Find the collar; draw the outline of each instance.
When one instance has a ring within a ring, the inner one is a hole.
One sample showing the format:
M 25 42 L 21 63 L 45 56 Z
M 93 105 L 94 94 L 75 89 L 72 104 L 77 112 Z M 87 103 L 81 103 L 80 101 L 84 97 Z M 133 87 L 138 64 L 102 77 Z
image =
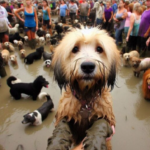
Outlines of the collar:
M 81 111 L 86 110 L 88 110 L 90 113 L 92 111 L 94 102 L 97 98 L 98 96 L 99 98 L 100 94 L 99 92 L 96 92 L 95 96 L 90 99 L 92 100 L 89 101 L 85 99 L 80 98 L 80 97 L 76 92 L 75 90 L 72 90 L 72 94 L 73 94 L 75 98 L 76 96 L 76 98 L 81 104 Z

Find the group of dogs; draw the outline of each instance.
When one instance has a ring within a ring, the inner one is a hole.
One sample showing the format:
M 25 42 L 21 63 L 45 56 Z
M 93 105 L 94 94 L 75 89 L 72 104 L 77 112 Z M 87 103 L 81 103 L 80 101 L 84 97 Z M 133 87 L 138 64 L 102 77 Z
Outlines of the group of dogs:
M 144 98 L 147 100 L 150 100 L 150 58 L 146 57 L 148 58 L 145 58 L 141 59 L 139 54 L 138 51 L 134 50 L 132 51 L 131 51 L 128 53 L 124 53 L 123 56 L 123 65 L 127 67 L 128 66 L 132 67 L 133 69 L 134 76 L 139 77 L 140 73 L 140 72 L 144 71 L 143 80 L 142 89 Z

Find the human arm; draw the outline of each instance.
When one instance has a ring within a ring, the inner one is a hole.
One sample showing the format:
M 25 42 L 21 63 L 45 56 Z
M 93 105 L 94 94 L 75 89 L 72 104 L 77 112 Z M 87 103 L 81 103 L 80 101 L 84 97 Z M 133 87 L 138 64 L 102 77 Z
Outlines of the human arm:
M 150 37 L 149 37 L 146 42 L 146 45 L 149 46 L 150 42 Z
M 90 14 L 90 11 L 91 9 L 89 5 L 88 9 L 88 13 L 87 16 L 91 15 Z
M 149 27 L 145 34 L 144 35 L 145 38 L 149 36 L 150 32 L 150 25 Z
M 77 5 L 78 4 L 74 4 L 76 5 L 76 15 L 78 15 L 78 11 L 79 9 Z
M 23 22 L 24 22 L 24 18 L 23 20 L 18 13 L 22 11 L 24 11 L 24 7 L 23 7 L 21 8 L 20 8 L 15 11 L 14 12 L 14 13 L 18 19 L 22 21 Z
M 36 26 L 36 30 L 38 30 L 38 19 L 36 9 L 34 9 L 35 18 Z
M 126 41 L 128 41 L 131 31 L 132 31 L 135 20 L 133 15 L 131 15 L 130 20 L 130 26 L 127 34 Z
M 114 21 L 119 22 L 119 21 L 116 17 L 116 12 L 113 17 Z
M 111 12 L 111 16 L 109 20 L 110 23 L 113 17 L 113 9 Z
M 47 10 L 50 21 L 49 23 L 51 26 L 51 18 L 50 11 L 51 11 L 49 7 L 48 6 Z

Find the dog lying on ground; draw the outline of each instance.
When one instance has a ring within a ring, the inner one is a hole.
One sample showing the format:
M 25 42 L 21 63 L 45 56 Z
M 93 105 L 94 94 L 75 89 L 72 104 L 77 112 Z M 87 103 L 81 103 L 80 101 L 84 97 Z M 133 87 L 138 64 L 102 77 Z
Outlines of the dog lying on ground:
M 123 56 L 123 65 L 126 66 L 131 66 L 131 59 L 132 57 L 136 57 L 139 58 L 139 53 L 136 51 L 132 51 L 128 53 L 124 53 Z
M 13 43 L 14 41 L 15 40 L 19 41 L 20 39 L 24 44 L 24 38 L 19 35 L 19 33 L 15 33 L 13 36 L 13 34 L 9 35 L 9 42 Z
M 141 59 L 136 57 L 132 57 L 131 60 L 131 65 L 133 69 L 134 75 L 135 76 L 139 77 L 141 71 L 145 71 L 150 68 L 150 58 L 145 58 L 141 60 Z
M 67 33 L 55 50 L 52 61 L 52 65 L 54 69 L 54 77 L 60 88 L 60 89 L 64 88 L 64 91 L 60 100 L 58 110 L 56 116 L 56 128 L 53 133 L 53 135 L 48 141 L 48 146 L 46 150 L 69 149 L 71 143 L 78 144 L 83 142 L 83 146 L 84 150 L 89 150 L 93 149 L 98 150 L 102 149 L 102 145 L 103 141 L 100 137 L 104 137 L 104 144 L 106 138 L 112 133 L 110 127 L 111 126 L 115 126 L 115 117 L 113 112 L 111 96 L 110 95 L 110 89 L 113 89 L 115 82 L 116 78 L 116 74 L 120 65 L 120 55 L 115 43 L 113 39 L 104 30 L 100 30 L 96 28 L 90 29 L 74 29 Z M 106 149 L 110 146 L 110 141 L 107 141 L 107 147 L 103 148 Z M 104 129 L 105 133 L 106 134 L 102 134 L 101 129 Z M 72 142 L 70 136 L 71 136 L 73 140 Z M 61 142 L 62 139 L 65 142 Z M 104 128 L 101 126 L 105 126 Z M 100 143 L 101 145 L 97 144 Z
M 44 47 L 40 47 L 36 49 L 36 52 L 31 53 L 27 56 L 25 57 L 24 62 L 27 64 L 32 64 L 34 60 L 42 59 L 41 58 L 44 51 Z
M 38 76 L 33 82 L 29 83 L 20 83 L 12 84 L 12 81 L 16 81 L 14 80 L 18 79 L 13 76 L 10 76 L 7 80 L 7 84 L 10 88 L 10 94 L 17 100 L 21 99 L 21 94 L 23 93 L 28 95 L 32 97 L 33 100 L 36 100 L 38 95 L 39 95 L 40 91 L 41 91 L 42 87 L 46 87 L 47 89 L 49 82 L 44 78 L 42 77 L 44 76 Z
M 53 54 L 51 53 L 49 53 L 45 51 L 43 53 L 43 59 L 45 60 L 50 59 L 48 60 L 52 60 L 52 58 Z
M 142 87 L 143 95 L 146 100 L 150 100 L 150 69 L 149 69 L 144 73 L 143 78 L 143 82 Z
M 3 57 L 4 64 L 8 65 L 8 62 L 10 54 L 8 50 L 6 49 L 5 49 L 1 51 L 2 59 Z
M 39 99 L 43 99 L 43 97 L 46 97 L 47 99 L 47 101 L 39 108 L 31 113 L 28 113 L 22 117 L 24 117 L 24 121 L 23 119 L 22 124 L 27 124 L 29 123 L 36 126 L 39 125 L 41 125 L 43 121 L 44 120 L 46 119 L 52 108 L 54 108 L 54 105 L 52 100 L 49 94 L 48 94 L 44 92 L 43 92 L 39 94 Z
M 45 45 L 45 38 L 43 37 L 39 37 L 39 40 L 38 45 L 43 46 Z

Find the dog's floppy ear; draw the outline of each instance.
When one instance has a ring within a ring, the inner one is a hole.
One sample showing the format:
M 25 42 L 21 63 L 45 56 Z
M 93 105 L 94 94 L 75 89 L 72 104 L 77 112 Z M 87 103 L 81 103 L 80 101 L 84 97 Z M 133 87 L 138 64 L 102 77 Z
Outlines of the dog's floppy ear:
M 114 86 L 116 78 L 116 62 L 114 61 L 111 66 L 109 73 L 107 85 L 109 86 L 107 87 L 111 86 L 111 91 L 114 87 Z
M 61 90 L 62 90 L 63 86 L 65 88 L 68 82 L 65 77 L 64 73 L 63 72 L 62 65 L 60 59 L 58 59 L 55 64 L 54 67 L 54 78 L 55 80 L 58 84 Z

